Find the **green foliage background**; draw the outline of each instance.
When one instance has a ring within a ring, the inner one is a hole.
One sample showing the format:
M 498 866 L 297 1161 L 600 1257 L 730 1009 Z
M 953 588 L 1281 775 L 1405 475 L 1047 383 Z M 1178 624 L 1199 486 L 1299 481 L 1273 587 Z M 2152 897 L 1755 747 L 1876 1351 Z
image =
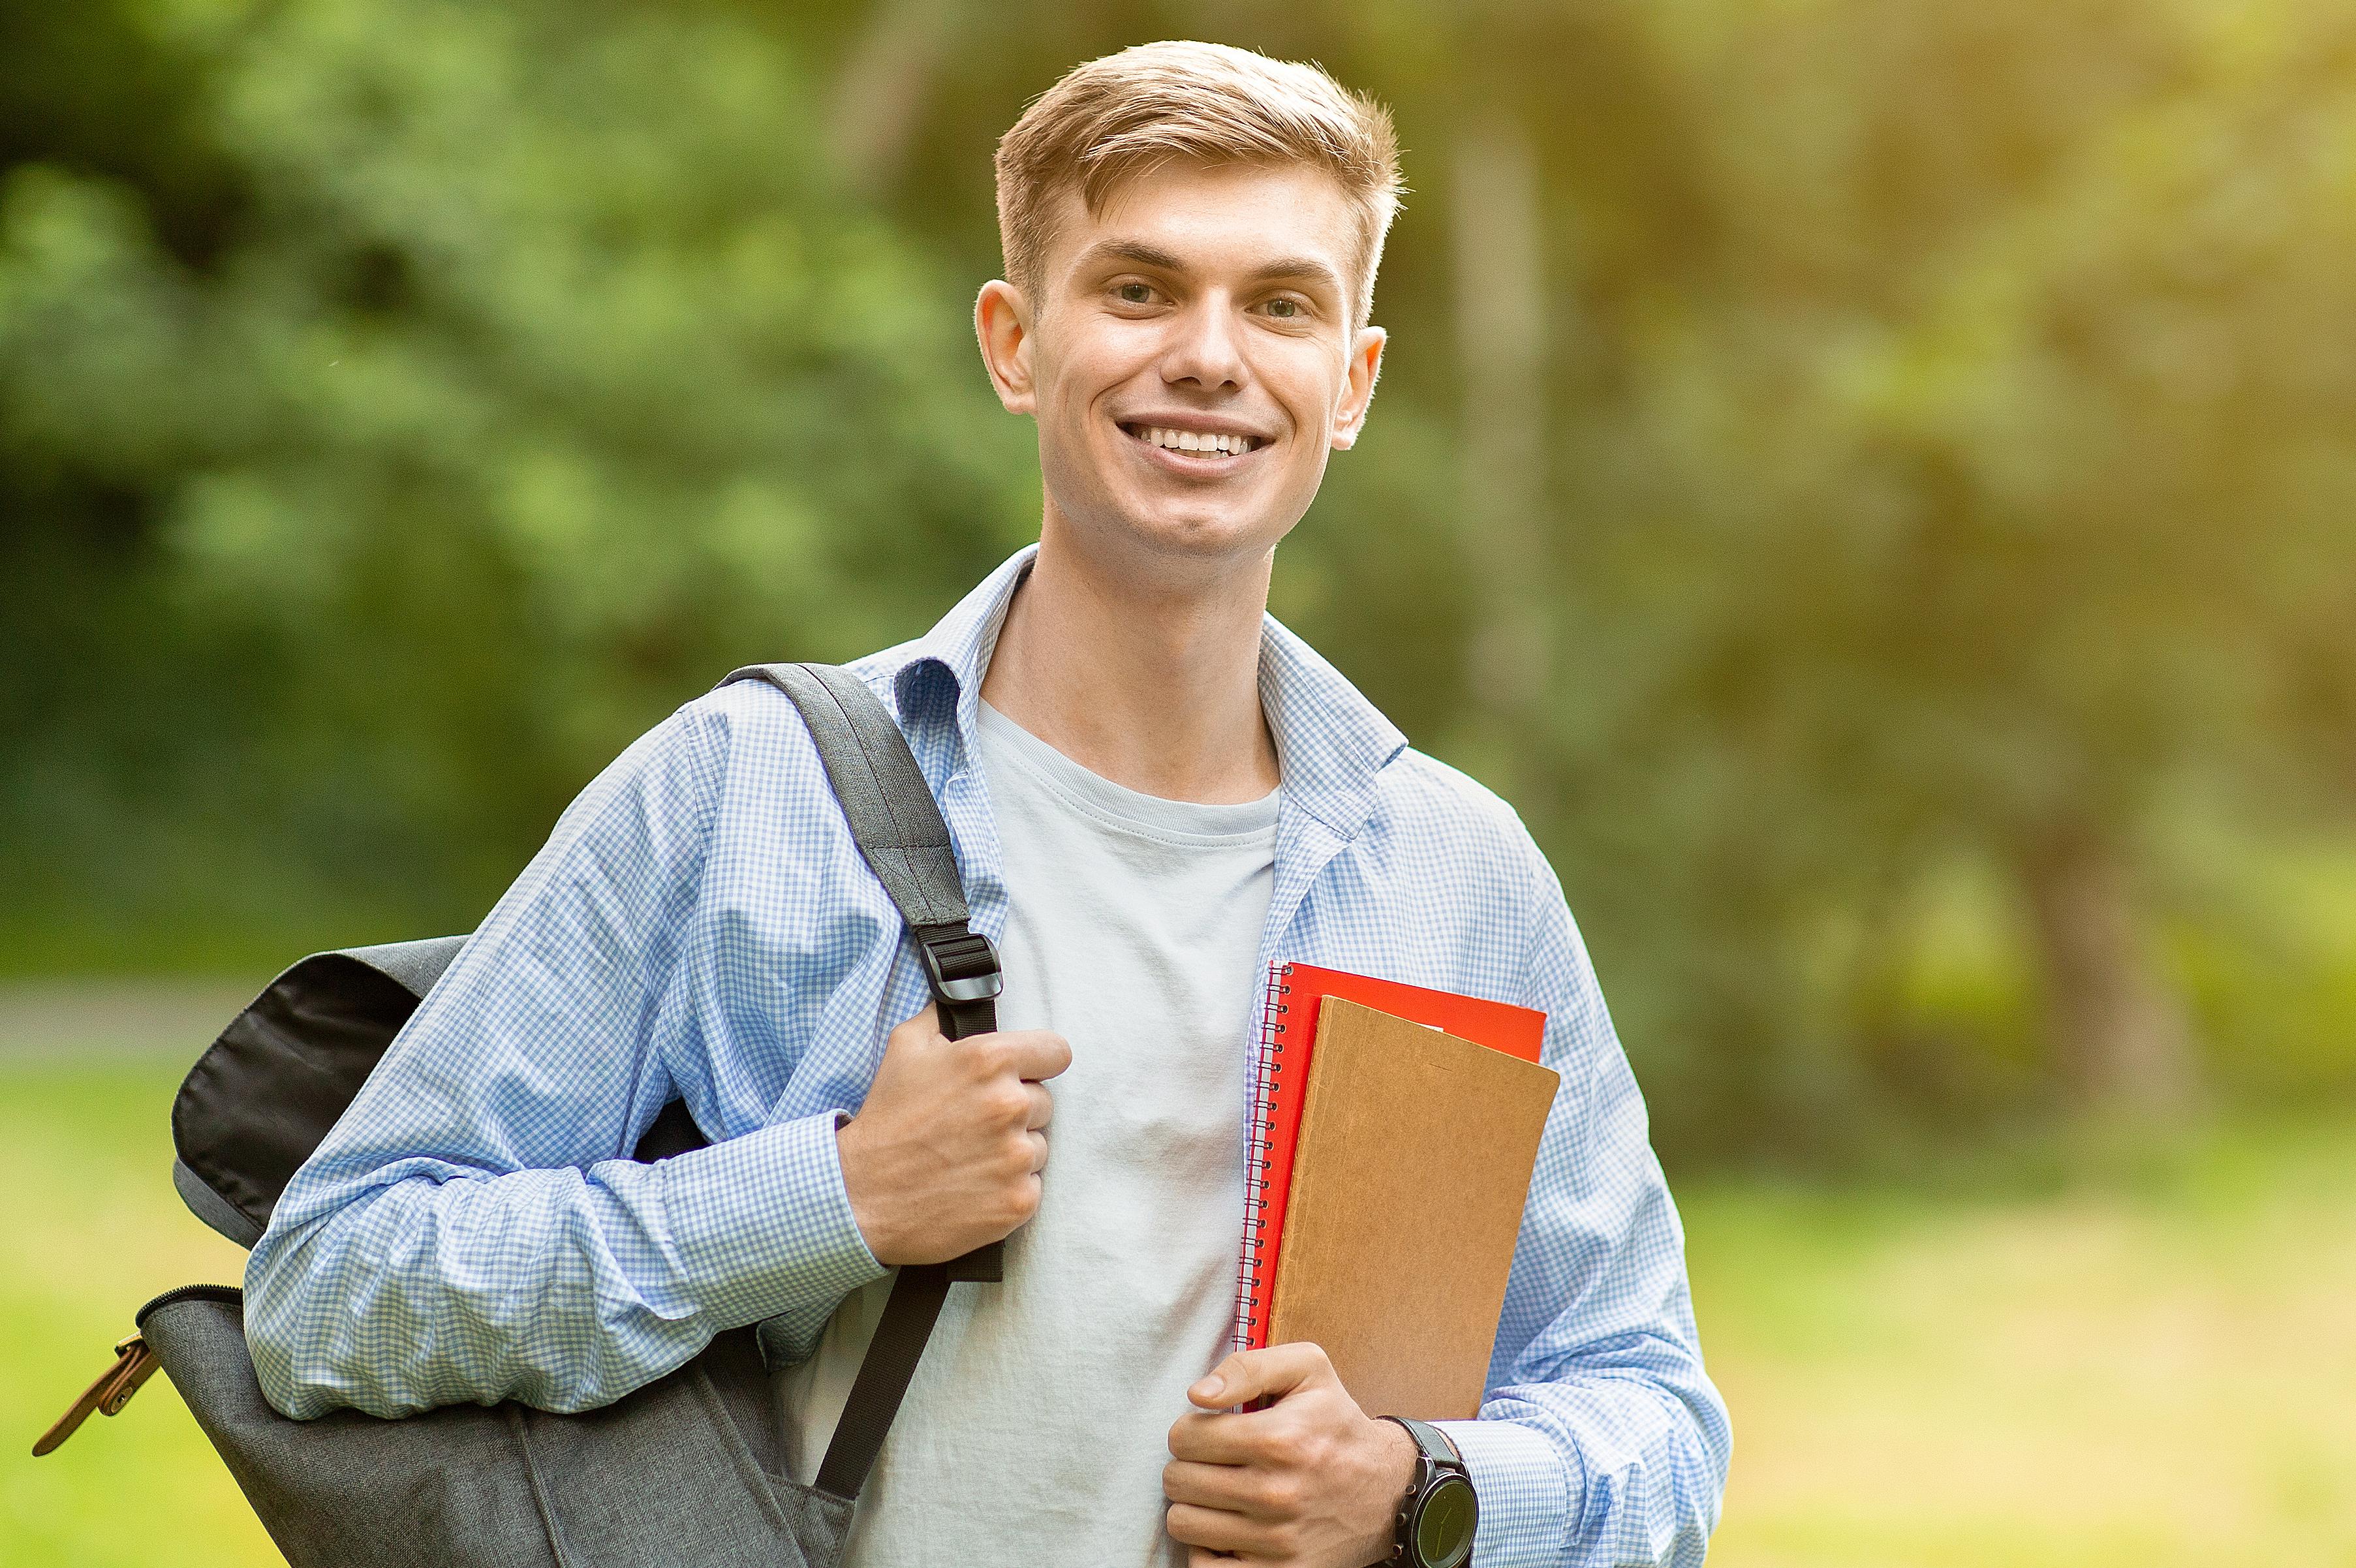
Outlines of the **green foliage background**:
M 300 950 L 471 925 L 581 784 L 636 734 L 736 662 L 851 656 L 916 632 L 1036 526 L 1030 432 L 991 400 L 969 346 L 969 297 L 997 266 L 988 154 L 1026 100 L 1076 61 L 1155 36 L 1203 36 L 1316 59 L 1394 106 L 1414 187 L 1376 296 L 1393 343 L 1372 429 L 1280 556 L 1276 606 L 1427 746 L 1507 792 L 1562 871 L 1672 1158 L 1859 1159 L 2069 1114 L 2181 1118 L 2223 1098 L 2310 1098 L 2356 1088 L 2356 16 L 2329 0 L 1728 0 L 1139 5 L 901 0 L 846 8 L 687 0 L 93 0 L 0 12 L 0 937 L 17 973 L 175 967 L 260 976 Z

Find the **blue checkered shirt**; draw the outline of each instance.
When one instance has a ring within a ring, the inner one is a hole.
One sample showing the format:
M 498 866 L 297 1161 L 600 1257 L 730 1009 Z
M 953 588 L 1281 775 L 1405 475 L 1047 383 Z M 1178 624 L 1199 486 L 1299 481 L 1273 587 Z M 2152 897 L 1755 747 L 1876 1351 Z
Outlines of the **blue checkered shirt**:
M 399 1036 L 347 1114 L 289 1185 L 248 1267 L 246 1318 L 257 1374 L 272 1404 L 298 1418 L 348 1405 L 383 1415 L 508 1396 L 555 1411 L 600 1406 L 684 1363 L 718 1331 L 760 1321 L 772 1351 L 805 1357 L 841 1298 L 883 1272 L 856 1227 L 837 1158 L 837 1115 L 860 1106 L 892 1024 L 920 1010 L 927 990 L 895 911 L 858 855 L 798 713 L 766 682 L 740 682 L 692 700 L 632 746 L 578 798 Z M 1476 1555 L 1483 1568 L 1532 1564 L 1698 1563 L 1717 1517 L 1730 1445 L 1725 1407 L 1705 1375 L 1689 1301 L 1679 1220 L 1647 1139 L 1645 1112 L 1557 880 L 1513 812 L 1490 793 L 1419 752 L 1331 667 L 1272 619 L 1265 623 L 1259 685 L 1282 770 L 1274 888 L 1261 953 L 1531 1006 L 1549 1015 L 1543 1060 L 1562 1075 L 1530 1190 L 1479 1420 L 1442 1424 L 1464 1453 L 1482 1505 Z M 979 929 L 1000 937 L 1009 904 L 974 738 L 980 677 L 1030 549 L 995 571 L 926 635 L 852 667 L 896 713 L 949 824 Z M 648 1166 L 626 1157 L 662 1106 L 681 1097 L 713 1146 Z

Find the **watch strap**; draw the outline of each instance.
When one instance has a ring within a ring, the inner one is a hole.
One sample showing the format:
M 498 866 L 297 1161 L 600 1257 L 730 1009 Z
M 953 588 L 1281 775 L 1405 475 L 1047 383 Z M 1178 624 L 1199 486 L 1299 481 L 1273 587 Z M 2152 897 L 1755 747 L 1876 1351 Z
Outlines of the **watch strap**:
M 1422 1568 L 1424 1562 L 1415 1539 L 1422 1509 L 1438 1487 L 1450 1480 L 1471 1493 L 1472 1480 L 1461 1452 L 1444 1431 L 1430 1423 L 1400 1416 L 1384 1416 L 1406 1430 L 1419 1453 L 1415 1473 L 1398 1508 L 1394 1551 L 1386 1563 L 1395 1568 Z M 1470 1553 L 1449 1559 L 1458 1568 L 1470 1568 Z M 1477 1515 L 1477 1496 L 1473 1505 Z
M 1462 1471 L 1465 1467 L 1461 1452 L 1443 1430 L 1431 1424 L 1411 1418 L 1397 1416 L 1385 1416 L 1405 1429 L 1415 1442 L 1422 1455 L 1432 1463 Z

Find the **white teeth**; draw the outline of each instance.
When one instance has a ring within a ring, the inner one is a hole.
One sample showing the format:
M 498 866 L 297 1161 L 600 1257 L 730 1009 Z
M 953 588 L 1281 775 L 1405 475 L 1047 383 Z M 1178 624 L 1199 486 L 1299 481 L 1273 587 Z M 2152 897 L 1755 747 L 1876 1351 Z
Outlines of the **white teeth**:
M 1248 437 L 1237 434 L 1196 432 L 1173 430 L 1162 427 L 1147 427 L 1141 431 L 1142 439 L 1151 443 L 1170 450 L 1235 454 L 1251 451 L 1252 443 Z

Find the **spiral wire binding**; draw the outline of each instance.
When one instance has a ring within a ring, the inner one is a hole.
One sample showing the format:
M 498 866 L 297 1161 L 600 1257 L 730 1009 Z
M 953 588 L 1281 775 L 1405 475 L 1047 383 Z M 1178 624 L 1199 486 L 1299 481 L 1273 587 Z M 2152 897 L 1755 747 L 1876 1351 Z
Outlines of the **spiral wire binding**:
M 1267 1304 L 1260 1298 L 1262 1244 L 1274 1104 L 1281 1072 L 1290 987 L 1284 983 L 1292 965 L 1270 964 L 1264 997 L 1258 1053 L 1255 1065 L 1247 1136 L 1243 1235 L 1232 1346 L 1238 1350 L 1249 1349 L 1253 1332 Z

